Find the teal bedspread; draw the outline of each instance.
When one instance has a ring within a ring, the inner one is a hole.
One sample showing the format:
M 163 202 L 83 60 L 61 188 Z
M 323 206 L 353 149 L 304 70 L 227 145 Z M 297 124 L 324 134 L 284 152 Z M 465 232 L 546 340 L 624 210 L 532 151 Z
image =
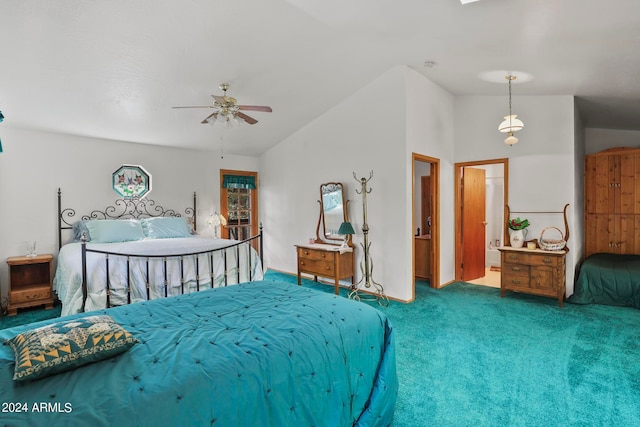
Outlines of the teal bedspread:
M 13 383 L 13 353 L 8 345 L 0 345 L 0 413 L 0 425 L 17 426 L 317 426 L 384 426 L 392 423 L 398 385 L 395 362 L 394 333 L 389 321 L 382 312 L 365 304 L 334 295 L 284 283 L 260 281 L 92 312 L 107 313 L 141 341 L 123 354 L 67 372 L 23 384 Z M 0 331 L 0 342 L 36 325 L 54 323 L 56 319 Z M 26 403 L 27 412 L 19 412 L 5 403 Z M 67 317 L 81 317 L 87 313 Z
M 628 306 L 640 308 L 640 255 L 627 255 L 603 253 L 598 253 L 590 256 L 582 264 L 574 289 L 574 294 L 568 298 L 568 303 L 587 304 L 593 303 L 617 306 Z

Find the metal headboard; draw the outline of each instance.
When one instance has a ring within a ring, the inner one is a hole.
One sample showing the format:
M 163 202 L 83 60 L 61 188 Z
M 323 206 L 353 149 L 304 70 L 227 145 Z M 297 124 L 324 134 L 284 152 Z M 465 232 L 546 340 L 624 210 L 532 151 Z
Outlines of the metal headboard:
M 133 197 L 116 199 L 113 205 L 107 207 L 102 210 L 93 210 L 89 214 L 81 216 L 78 220 L 102 219 L 134 219 L 156 217 L 181 217 L 182 214 L 172 209 L 167 209 L 157 204 L 154 200 L 146 198 L 137 198 Z M 70 208 L 62 208 L 62 196 L 61 189 L 58 187 L 58 236 L 59 250 L 62 246 L 62 236 L 63 230 L 68 230 L 72 229 L 72 224 L 78 219 L 74 219 L 76 213 L 74 209 Z M 193 203 L 191 207 L 187 207 L 184 211 L 185 215 L 191 223 L 194 230 L 197 230 L 196 216 L 197 208 L 197 196 L 194 190 L 193 197 Z

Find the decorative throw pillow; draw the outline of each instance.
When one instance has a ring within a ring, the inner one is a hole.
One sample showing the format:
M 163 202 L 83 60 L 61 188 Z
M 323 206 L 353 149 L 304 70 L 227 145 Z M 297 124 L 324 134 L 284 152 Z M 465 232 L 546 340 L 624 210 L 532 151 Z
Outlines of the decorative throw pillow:
M 139 341 L 120 325 L 118 325 L 109 315 L 96 315 L 63 321 L 26 331 L 4 342 L 11 346 L 15 354 L 14 381 L 23 381 L 41 378 L 56 373 L 72 369 L 88 363 L 105 359 L 124 352 Z
M 76 222 L 72 225 L 72 229 L 74 234 L 74 241 L 79 243 L 82 239 L 83 235 L 88 243 L 91 239 L 87 225 L 86 227 L 87 220 L 81 220 Z

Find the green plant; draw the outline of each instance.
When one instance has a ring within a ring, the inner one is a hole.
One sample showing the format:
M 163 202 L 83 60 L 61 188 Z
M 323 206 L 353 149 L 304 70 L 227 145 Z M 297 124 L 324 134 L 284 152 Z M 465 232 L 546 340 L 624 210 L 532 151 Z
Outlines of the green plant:
M 509 228 L 513 230 L 521 230 L 527 228 L 530 224 L 528 220 L 529 219 L 520 219 L 518 216 L 517 218 L 509 220 L 507 223 Z

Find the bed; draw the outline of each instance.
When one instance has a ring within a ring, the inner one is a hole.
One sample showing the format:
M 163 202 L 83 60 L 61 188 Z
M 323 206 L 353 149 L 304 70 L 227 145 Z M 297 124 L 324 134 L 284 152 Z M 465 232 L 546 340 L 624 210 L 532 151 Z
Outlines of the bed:
M 60 188 L 58 194 L 58 228 L 60 247 L 53 287 L 62 304 L 62 315 L 66 315 L 164 297 L 199 291 L 209 288 L 262 279 L 262 228 L 259 234 L 243 241 L 200 236 L 195 231 L 196 196 L 194 192 L 193 206 L 185 209 L 186 217 L 174 210 L 168 210 L 148 199 L 117 199 L 114 205 L 90 213 L 74 221 L 75 210 L 62 207 Z M 63 230 L 71 230 L 74 236 L 64 245 Z
M 92 313 L 107 313 L 140 341 L 125 352 L 107 359 L 32 381 L 20 382 L 13 381 L 14 357 L 9 345 L 0 346 L 0 401 L 4 403 L 3 425 L 175 426 L 180 425 L 259 426 L 391 426 L 398 387 L 395 364 L 394 329 L 382 312 L 365 304 L 328 293 L 281 282 L 256 281 L 118 307 Z M 0 342 L 32 328 L 54 322 L 50 320 L 0 331 Z M 83 313 L 62 318 L 76 320 L 88 314 Z M 34 412 L 33 407 L 42 408 L 43 402 L 48 411 Z
M 574 294 L 568 298 L 568 302 L 579 304 L 589 304 L 593 303 L 618 306 L 628 306 L 640 308 L 640 255 L 624 254 L 596 253 L 585 259 L 581 266 L 574 288 Z

